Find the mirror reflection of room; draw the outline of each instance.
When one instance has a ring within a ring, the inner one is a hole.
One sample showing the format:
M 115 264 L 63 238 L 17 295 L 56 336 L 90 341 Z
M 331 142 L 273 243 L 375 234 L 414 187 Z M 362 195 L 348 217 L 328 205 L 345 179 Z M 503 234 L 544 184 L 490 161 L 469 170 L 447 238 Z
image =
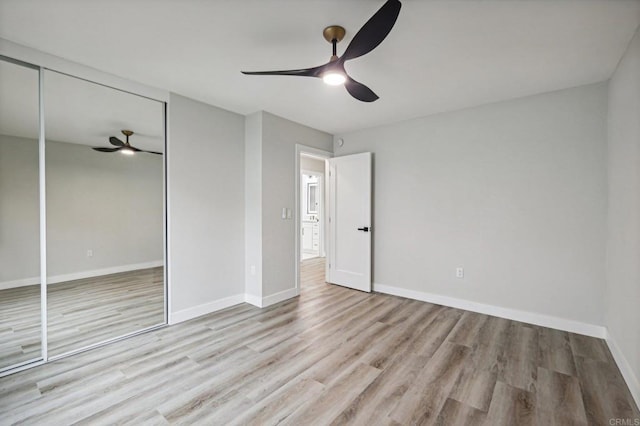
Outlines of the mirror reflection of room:
M 164 282 L 163 195 L 164 107 L 162 103 L 47 70 L 45 74 L 46 175 L 48 335 L 49 352 L 53 357 L 160 324 L 165 322 Z
M 39 75 L 38 70 L 0 59 L 0 298 L 0 370 L 41 359 L 41 289 L 40 285 L 39 200 Z
M 324 173 L 325 164 L 323 159 L 301 155 L 300 165 L 301 171 L 300 193 L 301 207 L 301 234 L 300 243 L 301 251 L 301 260 L 305 260 L 318 258 L 318 261 L 323 261 L 324 255 L 323 227 L 324 215 L 323 195 Z

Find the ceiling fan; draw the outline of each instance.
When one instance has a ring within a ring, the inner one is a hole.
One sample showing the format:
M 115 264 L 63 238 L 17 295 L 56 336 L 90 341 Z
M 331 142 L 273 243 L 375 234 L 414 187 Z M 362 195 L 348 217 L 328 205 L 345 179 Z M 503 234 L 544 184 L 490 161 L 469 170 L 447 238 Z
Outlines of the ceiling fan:
M 143 152 L 155 154 L 162 155 L 162 153 L 153 151 L 142 150 L 134 147 L 130 145 L 129 141 L 129 137 L 135 133 L 130 130 L 121 130 L 122 134 L 124 134 L 127 140 L 124 142 L 114 136 L 109 137 L 109 142 L 117 148 L 93 147 L 94 150 L 101 152 L 105 152 L 109 153 L 118 151 L 126 155 L 132 155 L 136 152 Z
M 373 102 L 379 98 L 370 88 L 350 77 L 346 72 L 344 66 L 345 61 L 357 58 L 370 52 L 382 42 L 390 32 L 394 25 L 400 12 L 401 4 L 400 0 L 388 0 L 364 25 L 355 35 L 341 57 L 337 57 L 336 48 L 337 43 L 342 40 L 345 34 L 345 29 L 340 26 L 330 26 L 324 29 L 323 34 L 325 39 L 333 45 L 333 53 L 328 63 L 313 68 L 277 71 L 257 71 L 253 72 L 241 71 L 244 75 L 278 75 L 315 77 L 322 78 L 325 83 L 332 85 L 344 84 L 347 91 L 355 98 L 364 102 Z

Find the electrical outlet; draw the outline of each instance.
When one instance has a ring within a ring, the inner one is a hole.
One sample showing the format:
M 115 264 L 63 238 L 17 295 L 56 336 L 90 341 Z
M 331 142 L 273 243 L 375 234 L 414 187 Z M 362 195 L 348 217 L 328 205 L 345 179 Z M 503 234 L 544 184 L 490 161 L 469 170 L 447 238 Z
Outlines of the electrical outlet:
M 456 270 L 456 278 L 464 278 L 464 271 L 463 267 L 457 267 Z
M 92 249 L 88 249 L 87 252 L 87 257 L 93 257 L 93 251 Z

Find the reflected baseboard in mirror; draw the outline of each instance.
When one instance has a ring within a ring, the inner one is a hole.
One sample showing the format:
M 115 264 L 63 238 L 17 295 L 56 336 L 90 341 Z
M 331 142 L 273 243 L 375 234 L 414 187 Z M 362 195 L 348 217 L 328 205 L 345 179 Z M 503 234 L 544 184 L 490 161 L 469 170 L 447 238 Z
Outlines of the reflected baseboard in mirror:
M 71 281 L 48 286 L 48 347 L 50 356 L 55 356 L 146 328 L 164 323 L 164 267 L 145 269 Z

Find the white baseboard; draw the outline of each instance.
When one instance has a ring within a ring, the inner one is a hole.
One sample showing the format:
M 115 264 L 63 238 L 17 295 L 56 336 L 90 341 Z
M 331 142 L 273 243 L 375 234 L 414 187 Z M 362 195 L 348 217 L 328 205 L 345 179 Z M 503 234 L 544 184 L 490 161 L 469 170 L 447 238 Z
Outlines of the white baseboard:
M 618 345 L 614 337 L 608 332 L 607 333 L 606 341 L 615 361 L 618 366 L 625 381 L 636 403 L 636 405 L 640 407 L 640 379 L 635 373 L 631 366 Z
M 15 288 L 34 285 L 38 285 L 40 282 L 40 277 L 30 277 L 32 278 L 27 278 L 15 280 L 0 282 L 0 290 Z
M 191 319 L 233 306 L 245 302 L 245 294 L 238 294 L 232 296 L 199 305 L 172 313 L 169 314 L 169 324 L 171 325 L 186 321 Z
M 245 302 L 260 308 L 262 308 L 262 298 L 258 296 L 245 293 L 244 298 Z
M 293 288 L 287 290 L 276 293 L 265 297 L 261 297 L 249 294 L 245 294 L 245 298 L 244 301 L 257 307 L 262 308 L 270 306 L 277 303 L 299 295 L 299 292 L 297 288 Z
M 276 293 L 272 295 L 268 296 L 262 298 L 262 307 L 267 307 L 282 301 L 298 296 L 299 293 L 297 288 L 292 288 L 287 290 Z
M 382 293 L 394 295 L 427 302 L 466 310 L 537 325 L 570 332 L 604 339 L 606 336 L 606 328 L 602 326 L 590 324 L 568 319 L 520 310 L 479 303 L 461 299 L 385 285 L 374 283 L 373 290 Z
M 135 264 L 123 265 L 113 267 L 91 270 L 53 276 L 47 277 L 47 284 L 53 284 L 81 279 L 90 278 L 118 273 L 163 266 L 164 262 L 160 260 L 153 261 Z M 40 277 L 33 277 L 23 279 L 10 281 L 0 282 L 0 290 L 31 285 L 36 285 L 40 283 Z
M 245 302 L 261 308 L 263 308 L 298 295 L 298 288 L 293 288 L 262 298 L 254 295 L 246 294 L 240 294 L 217 300 L 175 312 L 169 314 L 169 323 L 170 325 L 182 322 Z

